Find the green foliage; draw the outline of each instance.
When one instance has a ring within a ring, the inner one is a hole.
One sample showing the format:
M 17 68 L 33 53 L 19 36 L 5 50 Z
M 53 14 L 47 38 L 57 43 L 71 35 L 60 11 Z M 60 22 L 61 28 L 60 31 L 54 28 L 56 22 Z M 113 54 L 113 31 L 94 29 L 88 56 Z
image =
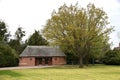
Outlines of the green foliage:
M 7 28 L 5 22 L 1 21 L 0 22 L 0 41 L 7 41 L 9 36 L 10 36 L 10 33 L 7 33 Z
M 4 39 L 5 34 L 7 31 L 5 23 L 0 21 L 0 41 Z
M 120 50 L 109 50 L 104 56 L 102 60 L 104 64 L 111 65 L 120 65 Z
M 16 40 L 18 40 L 20 42 L 25 35 L 25 31 L 22 30 L 22 27 L 18 27 L 17 31 L 15 33 Z
M 21 45 L 19 41 L 14 39 L 10 39 L 9 43 L 8 43 L 10 47 L 14 49 L 15 51 L 16 49 L 17 54 L 20 54 L 21 50 Z
M 66 58 L 67 64 L 78 64 L 79 63 L 79 59 L 78 56 L 73 55 L 75 54 L 70 53 L 66 53 Z
M 35 30 L 35 31 L 30 37 L 28 40 L 28 45 L 48 45 L 48 42 L 41 36 L 40 32 Z
M 6 67 L 11 66 L 16 66 L 17 64 L 17 57 L 16 53 L 12 48 L 7 45 L 0 45 L 0 67 L 3 67 L 8 66 Z
M 25 45 L 21 42 L 23 37 L 25 36 L 25 32 L 26 31 L 22 30 L 22 27 L 18 27 L 18 28 L 15 33 L 15 38 L 13 39 L 9 39 L 11 40 L 7 43 L 11 46 L 10 47 L 16 50 L 18 56 L 22 51 L 23 51 L 24 47 L 26 44 Z
M 59 8 L 58 11 L 59 12 L 53 11 L 52 16 L 47 22 L 43 31 L 43 35 L 49 40 L 52 45 L 56 45 L 61 47 L 62 50 L 69 53 L 73 53 L 74 55 L 79 57 L 80 61 L 80 67 L 83 67 L 83 58 L 88 58 L 85 56 L 94 55 L 93 52 L 95 53 L 101 51 L 105 45 L 105 44 L 102 43 L 107 43 L 107 42 L 109 39 L 108 34 L 111 33 L 111 32 L 113 28 L 111 27 L 109 27 L 105 26 L 109 24 L 107 15 L 102 9 L 98 8 L 95 7 L 94 4 L 89 4 L 88 3 L 87 8 L 79 7 L 78 4 L 69 6 L 65 6 L 67 5 L 65 4 Z
M 16 66 L 18 63 L 18 57 L 16 56 L 18 56 L 14 50 L 9 46 L 8 47 L 8 42 L 10 34 L 10 33 L 7 32 L 7 28 L 5 22 L 1 21 L 0 22 L 0 67 L 11 66 Z

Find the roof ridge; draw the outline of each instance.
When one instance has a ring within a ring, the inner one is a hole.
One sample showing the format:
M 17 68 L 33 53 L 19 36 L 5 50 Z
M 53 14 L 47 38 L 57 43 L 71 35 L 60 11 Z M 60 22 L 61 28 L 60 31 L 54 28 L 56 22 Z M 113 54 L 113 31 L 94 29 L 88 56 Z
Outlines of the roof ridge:
M 32 47 L 38 48 L 36 47 L 41 48 L 59 48 L 59 46 L 32 46 L 34 45 L 30 46 L 31 45 L 27 46 L 29 48 L 30 47 L 34 48 Z

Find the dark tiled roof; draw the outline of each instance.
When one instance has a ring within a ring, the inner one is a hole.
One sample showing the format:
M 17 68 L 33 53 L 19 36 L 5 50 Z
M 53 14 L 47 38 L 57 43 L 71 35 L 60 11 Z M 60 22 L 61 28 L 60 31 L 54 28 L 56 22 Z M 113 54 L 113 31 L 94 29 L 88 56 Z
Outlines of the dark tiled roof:
M 20 57 L 35 56 L 37 57 L 38 56 L 42 57 L 47 56 L 66 56 L 59 48 L 59 47 L 43 46 L 27 46 L 24 51 L 20 54 Z

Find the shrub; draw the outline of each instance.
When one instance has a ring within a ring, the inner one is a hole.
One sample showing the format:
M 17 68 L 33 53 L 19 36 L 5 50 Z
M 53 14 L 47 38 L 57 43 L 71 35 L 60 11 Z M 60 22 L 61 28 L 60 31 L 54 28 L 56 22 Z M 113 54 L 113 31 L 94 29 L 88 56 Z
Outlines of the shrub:
M 120 65 L 120 50 L 109 50 L 104 56 L 102 60 L 104 64 L 111 65 Z
M 14 50 L 10 47 L 7 45 L 0 45 L 0 67 L 5 67 L 6 66 L 7 67 L 12 66 L 16 66 L 17 65 L 17 61 L 15 60 L 17 60 L 17 56 L 15 52 L 15 50 Z

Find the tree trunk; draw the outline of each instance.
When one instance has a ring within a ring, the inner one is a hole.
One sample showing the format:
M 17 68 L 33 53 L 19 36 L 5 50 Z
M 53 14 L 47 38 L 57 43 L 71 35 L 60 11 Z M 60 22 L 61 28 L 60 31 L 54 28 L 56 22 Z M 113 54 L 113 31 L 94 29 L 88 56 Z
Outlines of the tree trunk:
M 83 58 L 84 57 L 80 56 L 79 61 L 79 68 L 83 68 L 84 67 L 83 62 Z

